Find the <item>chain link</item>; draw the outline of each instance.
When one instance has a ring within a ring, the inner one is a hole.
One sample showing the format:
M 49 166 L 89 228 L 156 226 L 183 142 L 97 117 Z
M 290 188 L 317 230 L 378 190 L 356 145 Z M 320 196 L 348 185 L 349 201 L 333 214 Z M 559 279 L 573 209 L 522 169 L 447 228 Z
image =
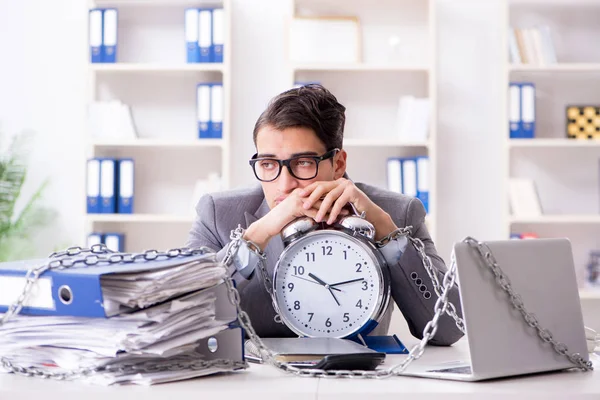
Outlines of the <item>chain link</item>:
M 77 265 L 90 266 L 105 263 L 111 264 L 120 263 L 131 263 L 142 260 L 147 261 L 180 257 L 186 257 L 211 253 L 215 254 L 213 250 L 207 247 L 191 248 L 176 248 L 163 252 L 148 250 L 142 253 L 120 253 L 110 250 L 103 244 L 96 244 L 87 249 L 78 246 L 70 247 L 63 251 L 52 253 L 49 257 L 50 261 L 30 269 L 26 275 L 26 284 L 18 299 L 10 306 L 0 321 L 1 326 L 21 311 L 34 284 L 43 273 L 50 270 L 70 268 Z M 65 372 L 49 372 L 37 367 L 23 367 L 14 364 L 5 357 L 0 357 L 0 365 L 9 372 L 20 375 L 62 380 L 86 377 L 94 374 L 105 373 L 131 374 L 136 373 L 148 373 L 187 370 L 194 370 L 199 371 L 212 368 L 228 371 L 235 369 L 244 369 L 249 366 L 246 361 L 236 361 L 224 359 L 207 360 L 181 360 L 173 362 L 164 362 L 148 361 L 143 363 L 123 364 L 115 364 L 77 369 Z M 237 293 L 230 278 L 227 278 L 229 290 Z M 84 256 L 76 260 L 71 257 Z M 239 300 L 237 306 L 239 312 Z
M 513 289 L 508 276 L 507 277 L 499 266 L 488 245 L 471 237 L 463 239 L 470 247 L 477 251 L 483 262 L 481 266 L 485 268 L 489 268 L 493 273 L 498 284 L 508 296 L 509 300 L 515 309 L 520 312 L 524 320 L 529 326 L 537 331 L 538 335 L 543 342 L 550 344 L 556 353 L 565 357 L 578 368 L 584 371 L 588 371 L 593 370 L 593 365 L 591 361 L 587 361 L 578 353 L 569 354 L 568 348 L 565 344 L 554 339 L 553 334 L 547 329 L 541 327 L 535 315 L 527 311 L 521 296 L 517 293 Z
M 298 368 L 277 360 L 274 354 L 256 333 L 246 312 L 241 309 L 239 293 L 230 277 L 225 278 L 229 299 L 236 308 L 240 325 L 245 329 L 250 340 L 258 349 L 264 361 L 286 372 L 305 377 L 338 378 L 384 378 L 401 375 L 411 363 L 421 357 L 429 340 L 436 334 L 440 317 L 446 313 L 454 319 L 458 328 L 464 333 L 464 322 L 456 313 L 454 305 L 448 300 L 448 296 L 455 283 L 457 266 L 454 255 L 449 269 L 445 273 L 441 284 L 421 240 L 410 236 L 410 226 L 396 232 L 395 237 L 405 235 L 415 247 L 432 282 L 438 298 L 434 306 L 434 317 L 426 324 L 421 341 L 412 347 L 407 357 L 400 363 L 386 369 L 378 369 L 370 371 L 354 370 L 329 370 Z M 67 268 L 77 264 L 94 265 L 100 262 L 132 262 L 139 259 L 152 260 L 161 257 L 187 256 L 212 252 L 209 248 L 189 249 L 173 249 L 163 253 L 151 250 L 138 254 L 114 253 L 102 246 L 85 249 L 78 247 L 70 248 L 63 252 L 51 254 L 53 260 L 46 264 L 32 268 L 27 274 L 26 285 L 18 300 L 13 304 L 0 322 L 0 326 L 12 316 L 20 311 L 32 286 L 42 273 L 51 269 Z M 209 368 L 222 368 L 228 370 L 239 368 L 247 368 L 247 363 L 228 360 L 197 360 L 158 365 L 150 363 L 146 365 L 132 364 L 86 368 L 63 373 L 50 373 L 34 367 L 23 367 L 15 366 L 5 358 L 0 358 L 0 364 L 9 371 L 18 374 L 48 378 L 63 379 L 87 376 L 95 373 L 110 372 L 124 373 L 170 371 L 184 369 L 202 370 Z M 577 367 L 584 371 L 593 370 L 592 363 L 583 359 L 579 353 L 570 354 L 566 345 L 554 339 L 550 331 L 541 327 L 535 316 L 526 310 L 521 297 L 513 290 L 508 277 L 504 274 L 487 245 L 469 237 L 463 240 L 477 251 L 483 260 L 482 267 L 488 268 L 494 273 L 497 283 L 508 295 L 511 303 L 521 314 L 528 325 L 537 330 L 540 340 L 550 344 L 557 353 L 566 357 Z M 244 230 L 239 226 L 231 234 L 231 239 L 222 262 L 226 266 L 230 265 L 243 241 Z M 259 266 L 267 292 L 273 297 L 272 282 L 264 265 L 265 255 L 255 246 L 249 246 L 259 257 Z M 84 258 L 76 260 L 61 257 L 77 255 L 91 253 Z
M 259 351 L 264 362 L 271 364 L 280 369 L 298 376 L 328 378 L 384 378 L 401 375 L 411 363 L 421 357 L 429 340 L 436 334 L 440 317 L 446 313 L 454 319 L 458 328 L 465 333 L 464 322 L 456 313 L 456 309 L 448 298 L 449 292 L 454 286 L 457 274 L 457 265 L 453 255 L 451 266 L 445 273 L 441 285 L 434 270 L 433 263 L 425 251 L 425 247 L 421 240 L 410 236 L 410 226 L 397 231 L 395 237 L 406 235 L 418 252 L 425 268 L 434 285 L 434 289 L 438 297 L 434 305 L 434 317 L 426 324 L 421 341 L 411 348 L 407 357 L 400 363 L 386 369 L 366 370 L 330 370 L 298 368 L 279 361 L 274 356 L 273 352 L 268 348 L 264 344 L 253 328 L 247 315 L 239 306 L 239 293 L 233 288 L 233 284 L 229 283 L 230 290 L 238 308 L 239 322 L 247 331 L 249 338 Z M 567 357 L 575 366 L 584 371 L 588 371 L 593 369 L 591 362 L 587 362 L 577 353 L 568 356 L 567 346 L 553 339 L 552 334 L 547 330 L 540 327 L 534 315 L 527 312 L 519 295 L 512 290 L 508 278 L 502 272 L 489 249 L 482 250 L 486 245 L 478 242 L 471 238 L 466 238 L 464 241 L 477 248 L 485 261 L 485 265 L 493 271 L 500 286 L 510 295 L 512 305 L 521 311 L 528 325 L 537 329 L 541 340 L 551 344 L 556 352 Z M 232 241 L 240 241 L 244 231 L 239 228 L 237 234 L 232 236 Z

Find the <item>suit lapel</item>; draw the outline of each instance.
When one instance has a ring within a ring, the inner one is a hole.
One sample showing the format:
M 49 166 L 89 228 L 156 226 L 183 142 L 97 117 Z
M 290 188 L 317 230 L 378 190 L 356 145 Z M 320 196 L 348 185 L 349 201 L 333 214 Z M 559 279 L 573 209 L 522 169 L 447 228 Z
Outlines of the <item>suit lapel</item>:
M 267 258 L 267 265 L 268 271 L 272 273 L 277 260 L 283 251 L 283 243 L 280 235 L 277 235 L 271 239 L 264 250 Z M 263 217 L 270 211 L 270 209 L 265 198 L 259 207 L 253 215 L 245 211 L 246 228 L 247 227 L 254 222 Z

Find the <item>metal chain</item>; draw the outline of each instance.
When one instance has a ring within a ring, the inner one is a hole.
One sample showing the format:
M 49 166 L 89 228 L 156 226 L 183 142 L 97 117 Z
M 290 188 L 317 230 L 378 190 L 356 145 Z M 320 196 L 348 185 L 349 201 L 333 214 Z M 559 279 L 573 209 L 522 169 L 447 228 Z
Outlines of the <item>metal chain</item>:
M 233 283 L 228 283 L 230 290 L 230 297 L 238 309 L 239 322 L 246 331 L 250 340 L 257 348 L 261 354 L 263 361 L 285 371 L 299 376 L 310 377 L 336 378 L 340 377 L 357 378 L 385 378 L 401 374 L 413 360 L 420 358 L 427 343 L 436 333 L 439 319 L 447 310 L 449 302 L 448 295 L 454 284 L 456 267 L 452 266 L 446 273 L 443 280 L 444 284 L 441 294 L 434 306 L 434 318 L 425 326 L 422 340 L 411 349 L 406 359 L 401 363 L 386 369 L 379 369 L 371 371 L 363 370 L 329 370 L 302 368 L 295 367 L 283 362 L 278 361 L 271 350 L 266 347 L 252 326 L 248 316 L 239 306 L 239 293 L 233 287 Z M 239 227 L 231 235 L 232 240 L 227 252 L 239 248 L 240 244 L 234 242 L 242 242 L 243 230 Z M 232 260 L 234 256 L 230 256 L 227 260 Z M 267 277 L 266 270 L 263 275 Z
M 255 243 L 245 239 L 242 237 L 245 231 L 239 224 L 238 227 L 231 232 L 230 237 L 231 241 L 222 262 L 227 266 L 232 263 L 236 253 L 244 241 L 247 244 L 248 248 L 258 256 L 258 265 L 263 284 L 266 290 L 273 302 L 274 308 L 276 303 L 274 299 L 273 284 L 266 267 L 266 255 Z M 283 321 L 278 313 L 275 312 L 274 321 L 283 325 Z
M 446 312 L 453 317 L 457 326 L 464 334 L 464 321 L 456 314 L 456 310 L 448 298 L 449 293 L 455 282 L 457 266 L 454 256 L 450 267 L 445 273 L 441 286 L 434 270 L 430 257 L 425 253 L 424 246 L 421 240 L 407 235 L 408 239 L 416 248 L 430 277 L 436 286 L 435 290 L 438 297 L 434 306 L 434 316 L 426 325 L 423 331 L 423 336 L 420 342 L 412 347 L 407 357 L 400 363 L 386 369 L 366 370 L 330 370 L 298 368 L 276 360 L 272 351 L 266 347 L 251 325 L 248 315 L 240 307 L 239 293 L 233 288 L 233 283 L 229 282 L 230 295 L 238 310 L 240 324 L 247 330 L 249 339 L 257 348 L 261 354 L 263 361 L 269 363 L 282 370 L 299 376 L 308 377 L 335 378 L 384 378 L 401 375 L 411 363 L 421 357 L 428 342 L 436 334 L 440 317 Z M 541 339 L 545 342 L 552 344 L 556 352 L 567 357 L 575 366 L 584 371 L 588 371 L 593 369 L 591 362 L 587 362 L 577 353 L 568 356 L 567 346 L 553 339 L 552 334 L 547 330 L 540 327 L 534 315 L 527 312 L 519 295 L 514 292 L 507 277 L 502 272 L 487 245 L 468 237 L 464 241 L 477 248 L 485 263 L 494 273 L 499 284 L 509 295 L 512 303 L 523 315 L 529 326 L 536 328 Z M 235 234 L 231 234 L 232 242 L 230 248 L 235 247 L 234 242 L 242 240 L 243 230 L 239 227 Z M 410 230 L 405 229 L 404 234 Z
M 520 295 L 514 291 L 508 277 L 499 266 L 488 245 L 471 237 L 468 237 L 463 240 L 479 254 L 483 262 L 481 266 L 485 268 L 489 268 L 494 274 L 496 282 L 508 296 L 511 303 L 521 314 L 528 325 L 536 330 L 538 335 L 542 341 L 551 345 L 555 352 L 565 357 L 578 368 L 584 371 L 588 371 L 593 370 L 593 365 L 591 361 L 587 361 L 578 353 L 569 354 L 568 348 L 565 344 L 554 339 L 553 334 L 547 329 L 541 327 L 537 319 L 533 313 L 528 312 Z
M 213 250 L 207 247 L 191 248 L 176 248 L 163 252 L 150 250 L 140 253 L 120 253 L 110 250 L 103 244 L 96 244 L 90 248 L 72 247 L 60 252 L 51 253 L 49 262 L 29 269 L 26 275 L 26 284 L 18 299 L 10 306 L 0 321 L 0 327 L 12 317 L 20 312 L 34 284 L 43 273 L 50 270 L 70 268 L 77 265 L 90 266 L 105 263 L 111 264 L 120 263 L 131 263 L 141 260 L 148 261 L 178 257 L 186 257 L 211 253 L 215 254 Z M 45 378 L 63 380 L 88 376 L 99 373 L 145 373 L 187 370 L 203 370 L 211 368 L 217 368 L 223 370 L 241 369 L 249 367 L 246 361 L 234 361 L 225 359 L 205 360 L 181 360 L 174 362 L 159 362 L 149 361 L 139 364 L 115 364 L 103 366 L 83 368 L 65 372 L 49 372 L 37 367 L 24 367 L 16 365 L 4 357 L 0 357 L 0 365 L 7 371 L 15 374 Z M 227 278 L 229 288 L 236 292 L 230 278 Z M 75 260 L 71 257 L 84 255 L 86 256 Z

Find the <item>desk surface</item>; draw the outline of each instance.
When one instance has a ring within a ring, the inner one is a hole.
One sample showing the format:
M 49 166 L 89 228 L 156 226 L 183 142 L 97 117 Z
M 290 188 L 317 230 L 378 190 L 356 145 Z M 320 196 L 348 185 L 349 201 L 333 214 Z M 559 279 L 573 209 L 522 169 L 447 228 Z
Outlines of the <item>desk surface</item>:
M 145 387 L 135 386 L 118 386 L 104 387 L 72 382 L 52 381 L 0 373 L 0 399 L 63 400 L 97 400 L 101 399 L 120 400 L 132 400 L 138 398 L 149 400 L 177 400 L 205 398 L 226 399 L 318 399 L 363 400 L 404 398 L 411 395 L 420 399 L 432 399 L 442 395 L 446 398 L 466 399 L 475 398 L 546 399 L 600 398 L 600 371 L 586 372 L 560 372 L 474 383 L 407 377 L 395 377 L 377 380 L 369 379 L 324 379 L 295 377 L 267 365 L 250 364 L 250 369 L 238 372 L 211 376 L 185 381 Z M 427 347 L 420 361 L 434 362 L 464 359 L 469 353 L 464 339 L 450 348 Z M 393 365 L 402 360 L 403 356 L 389 355 L 385 365 Z M 600 368 L 600 362 L 595 358 L 596 368 Z M 411 346 L 416 342 L 407 340 L 407 345 Z

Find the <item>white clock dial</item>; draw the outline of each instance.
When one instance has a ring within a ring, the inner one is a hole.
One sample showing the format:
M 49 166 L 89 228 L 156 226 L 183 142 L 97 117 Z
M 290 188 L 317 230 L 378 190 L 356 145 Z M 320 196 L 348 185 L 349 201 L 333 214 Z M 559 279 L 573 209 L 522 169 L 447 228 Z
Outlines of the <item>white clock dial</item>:
M 276 299 L 281 316 L 290 328 L 300 335 L 307 336 L 345 337 L 359 330 L 380 311 L 384 295 L 383 278 L 378 266 L 378 260 L 364 243 L 348 235 L 335 231 L 316 231 L 292 243 L 284 252 L 277 265 L 274 286 Z

